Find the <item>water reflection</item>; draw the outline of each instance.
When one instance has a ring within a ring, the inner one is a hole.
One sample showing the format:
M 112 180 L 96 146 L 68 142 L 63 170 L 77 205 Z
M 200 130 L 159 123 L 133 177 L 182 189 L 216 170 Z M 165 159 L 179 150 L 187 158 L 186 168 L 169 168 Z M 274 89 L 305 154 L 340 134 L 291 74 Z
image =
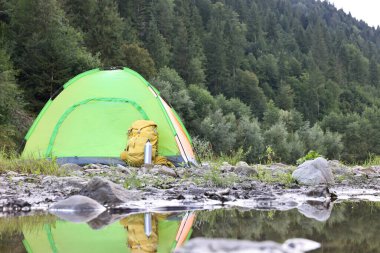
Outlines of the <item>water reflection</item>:
M 132 215 L 122 219 L 120 223 L 125 229 L 128 236 L 127 242 L 128 246 L 133 253 L 171 252 L 175 249 L 182 245 L 191 233 L 191 228 L 195 219 L 195 214 L 191 213 L 186 213 L 185 215 L 172 213 L 154 213 L 151 217 L 151 232 L 149 236 L 146 233 L 146 229 L 144 229 L 144 214 Z
M 25 252 L 67 252 L 71 253 L 124 252 L 170 252 L 190 238 L 201 237 L 241 239 L 257 241 L 270 240 L 283 243 L 286 239 L 300 237 L 309 239 L 322 243 L 322 248 L 316 252 L 378 252 L 380 246 L 376 236 L 380 228 L 380 204 L 371 202 L 343 203 L 335 204 L 320 202 L 307 202 L 295 209 L 286 211 L 266 210 L 221 209 L 209 211 L 152 213 L 151 220 L 151 233 L 148 238 L 144 229 L 144 213 L 120 214 L 103 213 L 96 218 L 86 223 L 74 223 L 61 220 L 51 215 L 40 215 L 11 218 L 0 218 L 0 252 L 20 253 Z
M 257 241 L 270 240 L 278 242 L 282 242 L 289 238 L 295 238 L 299 237 L 309 239 L 322 243 L 322 248 L 314 252 L 333 253 L 362 252 L 370 253 L 373 252 L 379 252 L 380 244 L 377 238 L 380 227 L 380 203 L 368 202 L 359 202 L 353 203 L 348 202 L 344 203 L 335 204 L 329 219 L 323 222 L 313 219 L 307 218 L 295 209 L 287 211 L 273 211 L 265 212 L 252 210 L 250 211 L 242 211 L 237 209 L 223 210 L 216 210 L 212 212 L 199 212 L 197 226 L 194 230 L 193 237 L 204 237 L 242 239 Z

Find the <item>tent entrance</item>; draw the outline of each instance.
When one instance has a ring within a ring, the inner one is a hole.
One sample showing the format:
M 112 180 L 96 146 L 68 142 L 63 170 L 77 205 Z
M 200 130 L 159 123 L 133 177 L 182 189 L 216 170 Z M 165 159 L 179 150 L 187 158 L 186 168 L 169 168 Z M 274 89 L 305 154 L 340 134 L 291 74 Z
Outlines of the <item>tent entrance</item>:
M 118 157 L 121 151 L 125 148 L 126 142 L 126 134 L 128 129 L 135 120 L 142 119 L 148 119 L 148 116 L 140 106 L 134 102 L 126 99 L 114 98 L 92 98 L 80 102 L 67 109 L 61 116 L 52 133 L 47 151 L 46 152 L 46 157 Z

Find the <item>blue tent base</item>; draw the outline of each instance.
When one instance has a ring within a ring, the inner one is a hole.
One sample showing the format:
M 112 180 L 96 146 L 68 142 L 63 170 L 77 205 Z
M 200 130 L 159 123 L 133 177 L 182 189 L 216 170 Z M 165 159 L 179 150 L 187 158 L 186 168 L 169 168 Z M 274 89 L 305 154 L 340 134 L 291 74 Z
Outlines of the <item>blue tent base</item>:
M 92 164 L 99 164 L 110 165 L 110 166 L 119 164 L 124 166 L 128 165 L 125 162 L 118 158 L 102 157 L 63 157 L 59 158 L 56 158 L 56 162 L 60 165 L 68 163 L 71 163 L 83 166 L 83 165 Z
M 66 164 L 67 163 L 71 163 L 76 164 L 81 166 L 89 164 L 102 164 L 111 166 L 115 166 L 119 164 L 124 166 L 128 166 L 124 161 L 119 158 L 103 157 L 62 157 L 60 158 L 56 158 L 56 162 L 60 165 Z M 173 163 L 176 167 L 187 167 L 187 164 L 186 164 L 181 156 L 169 156 L 171 157 L 166 157 L 169 161 Z

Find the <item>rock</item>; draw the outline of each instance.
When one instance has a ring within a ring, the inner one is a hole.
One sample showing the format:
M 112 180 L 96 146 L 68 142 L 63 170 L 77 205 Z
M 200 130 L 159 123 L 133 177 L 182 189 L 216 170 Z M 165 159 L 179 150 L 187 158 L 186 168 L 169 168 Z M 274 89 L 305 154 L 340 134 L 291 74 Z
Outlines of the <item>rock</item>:
M 104 212 L 102 213 L 93 219 L 87 222 L 87 223 L 91 228 L 95 230 L 99 230 L 111 224 L 112 224 L 125 217 L 127 215 L 124 213 L 116 213 Z
M 102 168 L 100 169 L 107 170 L 109 171 L 110 170 L 110 166 L 108 165 L 98 165 Z
M 71 163 L 67 163 L 60 166 L 61 171 L 62 170 L 67 171 L 81 171 L 82 169 L 82 167 L 76 164 Z
M 211 167 L 210 163 L 206 162 L 202 162 L 201 167 L 202 169 L 207 170 L 211 169 Z
M 102 165 L 98 164 L 89 164 L 83 167 L 85 170 L 90 169 L 102 169 Z
M 361 171 L 364 170 L 364 167 L 360 166 L 354 166 L 352 169 L 352 170 L 355 175 L 358 174 L 362 174 Z
M 249 166 L 246 162 L 242 161 L 238 161 L 240 162 L 236 163 L 236 167 L 249 167 Z
M 42 179 L 41 184 L 43 187 L 48 188 L 52 190 L 80 190 L 88 181 L 85 179 L 78 177 L 74 176 L 70 177 L 61 177 L 51 176 L 47 176 Z M 66 189 L 69 188 L 71 189 Z
M 289 252 L 295 252 L 293 253 L 300 252 L 304 252 L 311 251 L 317 249 L 321 247 L 321 244 L 317 242 L 311 240 L 299 238 L 295 238 L 293 239 L 289 239 L 285 241 L 282 245 L 282 248 L 288 251 Z
M 284 174 L 288 174 L 292 173 L 292 168 L 287 165 L 280 163 L 274 163 L 267 166 L 265 166 L 264 169 L 269 170 L 271 172 L 272 176 L 278 176 Z
M 121 186 L 114 183 L 110 181 L 100 177 L 94 177 L 78 194 L 89 197 L 95 200 L 104 205 L 106 204 L 111 205 L 117 205 L 131 201 L 141 200 L 141 193 L 137 191 L 127 190 Z
M 217 194 L 224 195 L 229 195 L 231 190 L 229 189 L 231 188 L 227 188 L 222 190 L 221 190 L 217 192 Z
M 233 171 L 233 166 L 231 165 L 227 162 L 223 162 L 220 168 L 220 171 L 223 173 L 229 172 Z
M 330 160 L 332 161 L 328 161 L 329 166 L 331 169 L 334 176 L 338 176 L 338 178 L 343 176 L 346 177 L 352 176 L 353 174 L 351 169 L 343 164 L 337 160 Z
M 49 212 L 65 220 L 73 222 L 87 222 L 95 218 L 100 214 L 107 210 L 106 208 L 94 200 L 85 196 L 75 195 L 63 200 L 58 202 L 54 204 L 49 208 Z
M 5 174 L 8 176 L 18 176 L 19 174 L 13 171 L 9 171 Z
M 353 171 L 356 176 L 359 175 L 363 175 L 367 177 L 368 178 L 373 178 L 380 177 L 380 170 L 379 172 L 380 167 L 374 166 L 373 166 L 366 168 L 359 166 L 355 166 L 357 167 L 354 167 Z
M 307 161 L 302 164 L 292 173 L 292 177 L 296 180 L 301 184 L 309 185 L 328 184 L 333 184 L 334 180 L 332 172 L 326 159 L 319 157 L 319 158 L 312 160 Z
M 298 211 L 307 217 L 310 218 L 323 222 L 328 220 L 330 217 L 333 206 L 333 204 L 329 201 L 321 202 L 323 201 L 308 201 L 304 203 L 302 203 L 298 208 L 297 206 Z
M 203 167 L 199 169 L 197 168 L 191 168 L 189 172 L 193 175 L 197 177 L 201 177 L 201 176 L 205 175 L 205 174 L 208 170 L 203 168 Z
M 201 237 L 192 239 L 186 243 L 183 247 L 175 251 L 177 253 L 216 253 L 214 252 L 223 253 L 275 253 L 300 253 L 310 251 L 319 248 L 321 245 L 318 243 L 310 240 L 297 238 L 285 241 L 282 245 L 278 243 L 270 241 L 257 242 L 244 240 L 220 239 L 199 238 Z
M 16 177 L 12 177 L 10 178 L 13 183 L 17 183 L 22 182 L 25 180 L 25 177 L 21 176 L 14 176 Z
M 325 186 L 320 186 L 322 187 L 317 187 L 308 191 L 306 194 L 306 196 L 310 197 L 319 198 L 331 198 L 331 194 L 329 188 Z
M 104 172 L 103 169 L 99 168 L 100 169 L 85 169 L 85 171 L 83 171 L 87 174 L 94 175 L 102 174 Z
M 178 176 L 178 177 L 182 178 L 190 175 L 190 171 L 194 168 L 176 168 L 176 171 L 175 171 Z
M 256 176 L 258 173 L 256 169 L 248 165 L 246 162 L 241 161 L 237 163 L 234 169 L 234 172 L 239 175 L 250 177 L 252 176 Z
M 378 174 L 380 174 L 380 166 L 371 166 L 370 169 L 371 169 L 377 173 Z
M 136 170 L 138 175 L 143 175 L 149 173 L 150 173 L 151 169 L 143 166 L 143 167 L 140 168 Z
M 175 171 L 171 168 L 164 166 L 160 166 L 159 169 L 159 173 L 163 173 L 162 174 L 174 177 L 177 177 L 177 175 Z
M 25 207 L 30 209 L 31 205 L 30 203 L 24 200 L 20 199 L 10 199 L 12 200 L 8 200 L 6 204 L 2 207 L 5 209 L 8 209 L 10 211 L 20 211 L 25 208 Z
M 96 210 L 100 209 L 100 210 L 104 211 L 107 209 L 96 201 L 88 197 L 79 195 L 75 195 L 60 201 L 52 205 L 49 209 L 51 211 L 55 210 L 70 211 L 79 211 L 92 210 Z
M 222 203 L 226 202 L 230 200 L 229 198 L 221 194 L 214 192 L 205 192 L 204 195 L 210 199 L 215 200 L 221 201 Z
M 116 168 L 121 172 L 125 174 L 130 175 L 132 172 L 130 169 L 122 165 L 118 164 L 117 164 Z

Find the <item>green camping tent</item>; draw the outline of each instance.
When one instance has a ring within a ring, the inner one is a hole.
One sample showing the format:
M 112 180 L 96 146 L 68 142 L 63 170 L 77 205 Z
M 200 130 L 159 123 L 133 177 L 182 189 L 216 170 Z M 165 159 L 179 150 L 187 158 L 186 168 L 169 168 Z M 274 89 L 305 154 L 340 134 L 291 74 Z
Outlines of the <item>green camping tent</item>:
M 134 227 L 131 232 L 134 235 L 130 235 L 127 228 L 121 224 L 123 221 L 111 224 L 101 229 L 94 230 L 85 223 L 73 223 L 59 220 L 52 224 L 46 224 L 42 226 L 31 229 L 25 229 L 23 232 L 24 237 L 23 244 L 28 253 L 94 253 L 101 253 L 108 252 L 117 253 L 122 252 L 128 253 L 135 252 L 128 243 L 130 242 L 129 237 L 135 237 L 136 229 L 142 231 L 140 237 L 147 237 L 144 233 L 144 226 L 142 222 L 140 229 Z M 182 219 L 168 219 L 164 218 L 157 221 L 157 239 L 154 252 L 161 253 L 169 253 L 189 239 L 192 233 L 192 226 L 196 215 L 187 213 Z M 139 216 L 143 216 L 143 214 L 135 214 L 130 216 L 135 219 Z M 184 223 L 188 223 L 188 226 L 183 226 Z M 183 240 L 179 240 L 182 235 Z M 145 252 L 143 250 L 136 252 Z M 143 244 L 141 248 L 145 248 Z
M 127 68 L 112 68 L 108 69 L 96 69 L 85 72 L 68 81 L 57 95 L 49 99 L 29 130 L 25 138 L 26 142 L 22 157 L 27 158 L 56 158 L 58 163 L 65 163 L 69 162 L 78 164 L 95 163 L 113 164 L 122 162 L 119 158 L 119 154 L 125 148 L 128 129 L 135 120 L 142 119 L 153 120 L 158 126 L 159 139 L 158 148 L 159 155 L 165 156 L 175 164 L 186 163 L 196 163 L 190 137 L 175 111 L 161 98 L 157 90 L 136 72 Z
M 28 231 L 24 231 L 24 238 L 23 243 L 28 253 L 57 253 L 61 252 L 66 253 L 97 253 L 112 252 L 116 253 L 121 252 L 126 253 L 131 252 L 128 246 L 128 232 L 119 223 L 115 223 L 100 230 L 93 230 L 86 224 L 81 224 L 58 221 L 54 226 L 46 225 L 42 228 L 38 230 Z M 159 223 L 159 239 L 157 247 L 157 253 L 168 253 L 172 252 L 173 244 L 175 244 L 175 239 L 179 226 L 179 221 L 172 221 L 164 220 Z

